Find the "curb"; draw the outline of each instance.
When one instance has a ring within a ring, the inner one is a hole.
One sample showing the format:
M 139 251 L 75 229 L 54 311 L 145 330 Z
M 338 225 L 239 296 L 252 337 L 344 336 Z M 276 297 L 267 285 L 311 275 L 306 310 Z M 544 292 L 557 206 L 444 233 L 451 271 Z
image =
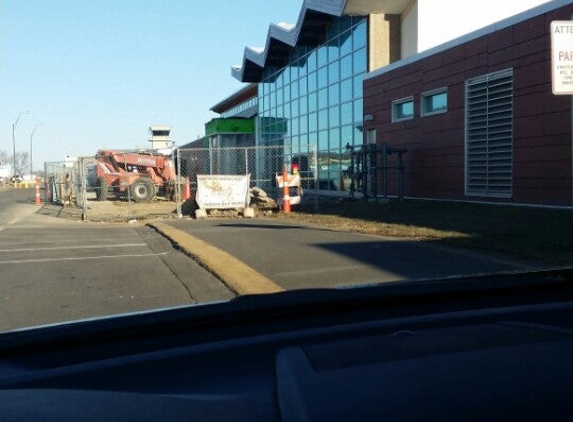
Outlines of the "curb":
M 206 242 L 178 229 L 176 229 L 162 222 L 150 222 L 146 224 L 151 227 L 180 247 L 183 252 L 195 259 L 198 263 L 217 277 L 230 289 L 239 295 L 256 294 L 264 294 L 281 292 L 285 290 L 268 278 L 228 253 Z

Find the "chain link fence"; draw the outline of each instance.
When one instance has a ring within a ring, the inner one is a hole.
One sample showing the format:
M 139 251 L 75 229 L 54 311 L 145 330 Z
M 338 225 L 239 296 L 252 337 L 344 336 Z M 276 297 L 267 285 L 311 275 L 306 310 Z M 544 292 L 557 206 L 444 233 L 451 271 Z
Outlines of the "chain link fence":
M 127 208 L 136 203 L 147 203 L 156 198 L 173 202 L 179 216 L 191 214 L 196 209 L 195 196 L 197 189 L 197 175 L 250 175 L 250 188 L 256 187 L 266 192 L 268 196 L 276 200 L 282 197 L 282 190 L 277 187 L 276 174 L 281 175 L 285 165 L 290 173 L 296 167 L 301 179 L 301 187 L 308 200 L 316 202 L 318 185 L 316 148 L 310 145 L 303 147 L 275 146 L 257 147 L 176 149 L 170 157 L 146 152 L 100 154 L 95 157 L 77 157 L 73 161 L 45 163 L 46 201 L 80 209 L 84 220 L 89 219 L 92 202 L 121 201 Z
M 45 184 L 45 202 L 67 206 L 71 206 L 82 210 L 82 214 L 85 220 L 87 213 L 87 203 L 90 198 L 90 192 L 94 192 L 94 188 L 97 178 L 95 171 L 96 161 L 94 157 L 79 157 L 73 160 L 62 162 L 47 162 L 44 164 Z M 92 193 L 91 199 L 96 199 L 96 194 Z
M 281 176 L 285 165 L 290 174 L 295 167 L 300 175 L 302 192 L 310 195 L 310 199 L 316 202 L 318 185 L 317 174 L 317 158 L 316 147 L 312 145 L 292 147 L 282 145 L 278 146 L 222 148 L 200 148 L 178 149 L 175 154 L 177 163 L 177 172 L 184 181 L 183 186 L 189 185 L 190 197 L 180 203 L 180 213 L 188 213 L 194 206 L 193 196 L 197 189 L 197 175 L 243 175 L 250 174 L 250 187 L 262 189 L 270 197 L 277 199 L 282 197 L 282 191 L 278 187 L 276 180 L 277 174 Z
M 45 200 L 47 202 L 65 205 L 75 205 L 74 200 L 79 192 L 77 184 L 81 182 L 81 177 L 75 163 L 61 162 L 47 162 L 44 164 L 45 180 Z
M 88 204 L 92 201 L 102 202 L 110 200 L 123 202 L 127 208 L 134 203 L 149 202 L 158 197 L 173 201 L 177 200 L 175 185 L 177 178 L 175 170 L 173 157 L 147 151 L 131 152 L 101 151 L 97 156 L 77 157 L 67 162 L 45 163 L 47 201 L 64 205 L 71 205 L 82 209 L 82 218 L 87 219 L 90 208 Z
M 109 199 L 140 203 L 149 202 L 158 197 L 173 201 L 177 198 L 175 189 L 177 178 L 174 162 L 174 156 L 162 154 L 152 151 L 143 150 L 130 152 L 100 150 L 94 161 L 84 161 L 84 171 L 87 176 L 87 189 L 95 192 L 96 198 L 101 202 Z

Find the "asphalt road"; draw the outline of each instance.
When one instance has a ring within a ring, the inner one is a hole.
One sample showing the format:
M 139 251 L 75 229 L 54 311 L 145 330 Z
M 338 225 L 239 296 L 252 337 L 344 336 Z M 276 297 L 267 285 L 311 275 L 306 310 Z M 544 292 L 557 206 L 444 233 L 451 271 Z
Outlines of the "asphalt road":
M 497 259 L 492 256 L 443 247 L 436 243 L 421 242 L 308 227 L 272 219 L 240 219 L 236 220 L 169 220 L 164 223 L 218 248 L 237 258 L 285 290 L 308 288 L 320 288 L 339 287 L 377 283 L 418 280 L 497 273 L 523 269 L 518 264 Z
M 89 223 L 57 218 L 59 209 L 34 205 L 34 190 L 0 190 L 0 331 L 65 321 L 231 299 L 234 295 L 308 288 L 336 288 L 366 284 L 496 273 L 523 269 L 518 264 L 502 261 L 491 256 L 443 247 L 438 244 L 404 240 L 308 227 L 272 219 L 197 220 L 166 220 L 157 224 L 155 229 L 144 225 Z M 198 262 L 210 270 L 206 271 Z
M 235 296 L 221 282 L 184 254 L 173 248 L 172 244 L 154 230 L 146 226 L 85 223 L 36 214 L 41 207 L 33 204 L 34 190 L 0 189 L 0 331 L 73 320 L 154 309 L 181 306 L 202 302 L 226 300 Z

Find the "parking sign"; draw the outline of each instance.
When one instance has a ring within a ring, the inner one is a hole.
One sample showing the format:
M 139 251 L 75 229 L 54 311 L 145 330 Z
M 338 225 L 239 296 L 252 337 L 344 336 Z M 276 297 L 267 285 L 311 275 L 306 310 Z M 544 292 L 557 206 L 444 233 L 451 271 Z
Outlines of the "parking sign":
M 573 21 L 551 21 L 551 55 L 552 77 L 552 90 L 554 95 L 573 95 Z

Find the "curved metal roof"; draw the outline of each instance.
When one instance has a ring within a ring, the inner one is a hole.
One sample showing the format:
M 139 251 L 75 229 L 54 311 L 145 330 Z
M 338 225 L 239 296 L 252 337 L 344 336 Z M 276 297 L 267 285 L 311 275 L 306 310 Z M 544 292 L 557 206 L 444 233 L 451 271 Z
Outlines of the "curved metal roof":
M 316 46 L 322 43 L 326 35 L 327 29 L 333 19 L 346 15 L 364 16 L 373 13 L 401 13 L 413 0 L 304 0 L 297 23 L 293 25 L 282 23 L 270 25 L 267 36 L 265 48 L 245 47 L 242 65 L 232 67 L 232 73 L 235 78 L 243 82 L 258 82 L 262 80 L 263 69 L 268 66 L 283 66 L 287 64 L 290 51 L 297 45 Z

